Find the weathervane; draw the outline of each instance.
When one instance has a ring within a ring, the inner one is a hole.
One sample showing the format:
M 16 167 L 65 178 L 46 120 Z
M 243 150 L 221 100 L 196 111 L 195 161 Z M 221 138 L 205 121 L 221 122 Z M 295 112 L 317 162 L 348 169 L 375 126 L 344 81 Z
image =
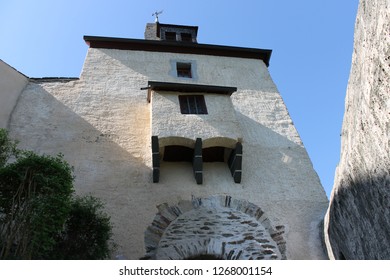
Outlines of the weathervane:
M 161 14 L 162 14 L 163 10 L 162 10 L 158 12 L 157 11 L 151 15 L 154 16 L 155 16 L 155 21 L 156 23 L 159 22 L 158 16 Z

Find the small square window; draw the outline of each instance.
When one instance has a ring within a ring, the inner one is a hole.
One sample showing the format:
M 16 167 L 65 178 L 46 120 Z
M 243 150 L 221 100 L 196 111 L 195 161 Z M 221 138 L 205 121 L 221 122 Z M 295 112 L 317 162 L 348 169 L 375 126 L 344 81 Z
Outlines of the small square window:
M 191 65 L 190 63 L 178 63 L 176 64 L 177 72 L 177 76 L 179 77 L 192 78 Z
M 188 42 L 192 42 L 192 37 L 191 33 L 181 33 L 181 41 Z
M 165 39 L 169 41 L 176 41 L 176 33 L 174 32 L 165 32 Z
M 179 100 L 181 112 L 183 114 L 208 114 L 204 97 L 203 95 L 179 95 Z

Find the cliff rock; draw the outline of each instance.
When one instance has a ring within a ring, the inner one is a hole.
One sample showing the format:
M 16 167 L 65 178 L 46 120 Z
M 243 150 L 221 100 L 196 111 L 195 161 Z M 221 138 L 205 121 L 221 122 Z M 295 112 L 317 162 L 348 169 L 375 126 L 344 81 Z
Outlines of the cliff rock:
M 325 218 L 325 237 L 329 258 L 334 259 L 390 259 L 390 148 L 390 43 L 390 0 L 360 0 L 355 27 L 354 48 L 352 64 L 345 102 L 345 113 L 342 127 L 341 140 L 341 152 L 340 161 L 336 171 L 335 180 L 328 211 Z

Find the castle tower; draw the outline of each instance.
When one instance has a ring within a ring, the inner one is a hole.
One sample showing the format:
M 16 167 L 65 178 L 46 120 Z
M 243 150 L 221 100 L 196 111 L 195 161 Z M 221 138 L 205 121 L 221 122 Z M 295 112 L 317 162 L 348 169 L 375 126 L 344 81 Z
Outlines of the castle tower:
M 9 121 L 10 134 L 20 140 L 22 147 L 49 154 L 63 153 L 75 170 L 75 185 L 79 194 L 91 193 L 103 199 L 114 224 L 115 242 L 119 245 L 117 254 L 129 259 L 193 259 L 201 256 L 225 259 L 319 259 L 326 258 L 320 238 L 321 223 L 328 204 L 328 200 L 280 95 L 269 74 L 270 50 L 202 44 L 197 41 L 198 27 L 155 23 L 146 25 L 145 39 L 130 39 L 89 36 L 83 37 L 89 47 L 80 79 L 31 79 L 21 94 Z

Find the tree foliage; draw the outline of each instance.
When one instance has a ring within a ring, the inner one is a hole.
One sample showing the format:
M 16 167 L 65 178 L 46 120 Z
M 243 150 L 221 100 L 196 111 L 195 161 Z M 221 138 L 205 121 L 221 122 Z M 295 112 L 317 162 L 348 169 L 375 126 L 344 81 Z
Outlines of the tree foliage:
M 16 148 L 16 142 L 10 141 L 6 131 L 0 128 L 0 259 L 103 259 L 109 257 L 110 249 L 111 230 L 110 217 L 103 212 L 103 205 L 98 199 L 90 196 L 81 198 L 74 196 L 72 169 L 61 154 L 54 156 L 38 155 L 31 152 L 21 151 Z M 11 157 L 15 158 L 14 162 L 7 163 Z
M 102 211 L 103 205 L 98 199 L 92 196 L 87 196 L 83 197 L 75 197 L 72 202 L 71 206 L 72 206 L 64 229 L 58 236 L 55 250 L 57 254 L 56 259 L 105 259 L 109 257 L 109 254 L 112 249 L 107 241 L 110 239 L 112 234 L 110 222 L 110 218 L 106 213 Z M 96 246 L 96 244 L 100 244 L 100 246 Z
M 17 142 L 10 139 L 8 133 L 5 129 L 0 129 L 0 168 L 1 166 L 2 168 L 12 155 L 17 155 L 19 152 L 17 148 Z

